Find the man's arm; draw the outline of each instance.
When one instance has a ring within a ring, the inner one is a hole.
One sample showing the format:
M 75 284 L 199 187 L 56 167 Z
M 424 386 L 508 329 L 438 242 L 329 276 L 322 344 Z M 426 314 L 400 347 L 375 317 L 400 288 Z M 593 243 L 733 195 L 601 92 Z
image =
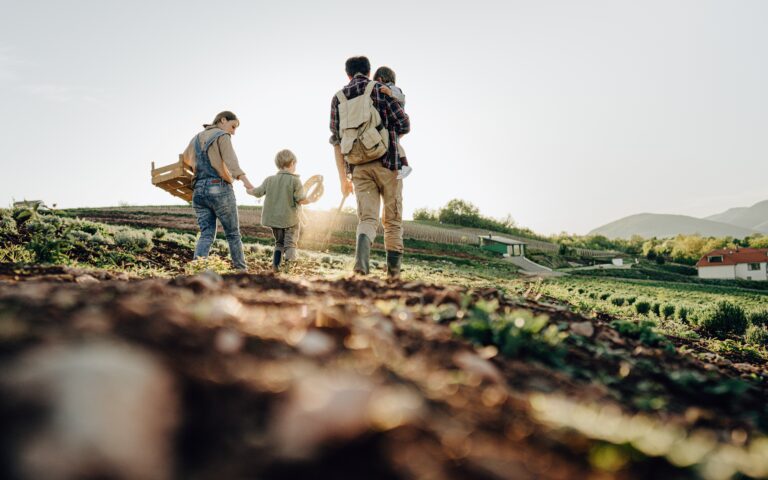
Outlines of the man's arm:
M 354 193 L 354 190 L 352 182 L 347 176 L 346 169 L 346 163 L 342 154 L 340 145 L 336 144 L 334 147 L 334 152 L 337 169 L 341 186 L 341 191 L 343 196 L 346 196 L 350 194 Z
M 347 178 L 346 165 L 340 146 L 340 138 L 339 127 L 338 110 L 339 100 L 335 95 L 332 100 L 330 125 L 331 135 L 329 142 L 333 145 L 335 160 L 340 182 L 342 195 L 346 196 L 353 193 L 353 189 L 352 182 Z

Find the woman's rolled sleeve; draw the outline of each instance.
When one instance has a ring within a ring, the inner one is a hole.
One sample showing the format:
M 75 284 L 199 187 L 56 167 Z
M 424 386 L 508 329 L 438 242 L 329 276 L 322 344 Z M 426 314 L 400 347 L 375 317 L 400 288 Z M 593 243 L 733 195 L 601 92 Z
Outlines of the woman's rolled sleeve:
M 229 172 L 234 179 L 237 179 L 246 173 L 240 168 L 238 159 L 231 142 L 230 135 L 223 135 L 217 139 L 217 141 L 223 162 Z

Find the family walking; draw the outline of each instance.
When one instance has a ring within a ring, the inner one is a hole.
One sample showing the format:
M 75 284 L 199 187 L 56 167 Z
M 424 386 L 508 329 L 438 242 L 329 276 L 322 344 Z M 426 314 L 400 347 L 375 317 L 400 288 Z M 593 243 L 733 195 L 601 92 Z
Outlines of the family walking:
M 402 181 L 411 171 L 404 151 L 400 145 L 400 137 L 410 131 L 409 117 L 403 109 L 405 97 L 395 83 L 395 72 L 387 67 L 379 67 L 372 80 L 369 59 L 361 56 L 347 59 L 345 69 L 349 83 L 333 96 L 330 115 L 331 142 L 343 195 L 355 194 L 357 201 L 357 227 L 354 272 L 366 276 L 370 271 L 370 251 L 377 234 L 381 205 L 388 278 L 398 278 L 401 270 L 403 251 L 402 204 Z M 194 171 L 192 202 L 200 230 L 194 254 L 195 258 L 208 256 L 215 237 L 217 218 L 223 227 L 234 267 L 241 272 L 247 270 L 241 237 L 233 182 L 242 181 L 248 194 L 265 198 L 261 221 L 262 225 L 271 227 L 275 241 L 273 257 L 273 271 L 296 259 L 296 248 L 300 233 L 299 208 L 310 202 L 296 172 L 297 158 L 290 150 L 282 150 L 275 155 L 276 174 L 267 178 L 257 187 L 252 184 L 240 166 L 230 139 L 241 124 L 233 112 L 224 111 L 191 140 L 183 155 L 184 160 Z

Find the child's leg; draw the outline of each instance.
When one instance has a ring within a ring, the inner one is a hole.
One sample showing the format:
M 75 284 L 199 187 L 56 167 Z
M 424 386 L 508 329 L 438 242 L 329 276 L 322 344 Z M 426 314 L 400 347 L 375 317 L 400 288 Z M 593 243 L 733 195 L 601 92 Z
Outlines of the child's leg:
M 398 141 L 397 147 L 402 165 L 398 172 L 397 179 L 401 180 L 407 177 L 411 173 L 412 169 L 408 164 L 407 158 L 403 148 Z
M 284 252 L 285 260 L 290 261 L 295 260 L 297 256 L 297 244 L 299 239 L 300 233 L 300 226 L 298 223 L 296 226 L 285 229 L 284 244 Z
M 399 157 L 403 166 L 409 166 L 406 154 L 399 141 L 398 139 L 397 148 Z
M 274 228 L 273 226 L 272 230 L 273 236 L 275 239 L 275 244 L 273 256 L 273 270 L 278 272 L 281 263 L 283 252 L 285 248 L 285 229 L 281 228 Z

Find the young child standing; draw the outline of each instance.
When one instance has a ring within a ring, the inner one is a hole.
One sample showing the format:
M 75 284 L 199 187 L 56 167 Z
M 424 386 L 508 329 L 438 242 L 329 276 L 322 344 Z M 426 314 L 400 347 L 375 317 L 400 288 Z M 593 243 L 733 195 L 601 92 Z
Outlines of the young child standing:
M 374 75 L 374 80 L 386 85 L 387 89 L 382 89 L 382 92 L 392 97 L 403 107 L 405 106 L 405 96 L 400 88 L 396 86 L 396 76 L 394 71 L 390 67 L 382 66 L 377 69 Z M 412 172 L 412 168 L 409 166 L 407 158 L 398 138 L 398 143 L 397 147 L 402 166 L 398 173 L 398 179 L 404 179 Z
M 266 195 L 262 211 L 261 224 L 271 228 L 275 241 L 275 245 L 273 257 L 273 271 L 279 271 L 281 263 L 285 266 L 296 258 L 297 254 L 296 248 L 300 233 L 300 222 L 299 218 L 300 206 L 311 202 L 306 197 L 301 180 L 295 172 L 297 161 L 296 156 L 289 150 L 285 149 L 278 152 L 275 157 L 275 163 L 278 169 L 278 173 L 265 179 L 261 185 L 246 192 L 258 198 Z

